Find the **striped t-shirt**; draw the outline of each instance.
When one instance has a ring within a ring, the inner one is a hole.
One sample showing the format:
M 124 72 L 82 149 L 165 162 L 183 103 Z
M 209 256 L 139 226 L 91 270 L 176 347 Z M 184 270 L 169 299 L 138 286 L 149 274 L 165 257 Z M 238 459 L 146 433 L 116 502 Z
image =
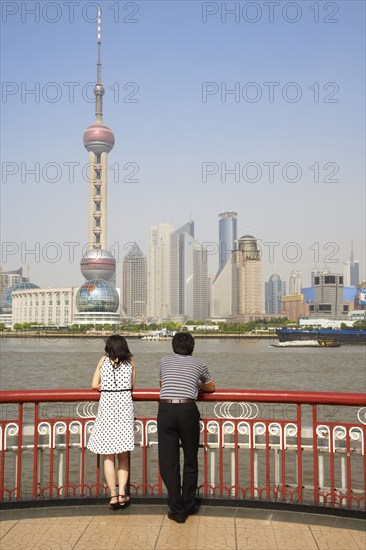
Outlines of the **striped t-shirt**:
M 185 398 L 196 399 L 198 392 L 198 388 L 197 384 L 199 380 L 204 384 L 212 381 L 212 377 L 206 366 L 203 362 L 188 355 L 173 354 L 162 358 L 160 366 L 160 380 L 161 384 L 160 395 L 160 399 L 178 399 Z

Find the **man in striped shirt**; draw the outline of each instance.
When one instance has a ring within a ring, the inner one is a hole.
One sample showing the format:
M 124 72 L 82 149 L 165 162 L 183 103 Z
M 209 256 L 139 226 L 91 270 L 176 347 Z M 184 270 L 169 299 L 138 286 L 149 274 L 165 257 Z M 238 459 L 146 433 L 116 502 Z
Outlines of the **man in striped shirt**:
M 210 392 L 214 392 L 216 387 L 211 375 L 205 364 L 201 361 L 192 357 L 194 346 L 194 339 L 189 332 L 180 332 L 175 335 L 172 342 L 174 354 L 162 358 L 160 368 L 160 400 L 158 414 L 158 433 L 160 473 L 168 491 L 169 518 L 179 523 L 184 523 L 188 516 L 195 513 L 195 504 L 198 474 L 199 423 L 200 415 L 195 402 L 199 390 Z M 183 479 L 181 484 L 180 465 L 180 442 L 184 452 Z

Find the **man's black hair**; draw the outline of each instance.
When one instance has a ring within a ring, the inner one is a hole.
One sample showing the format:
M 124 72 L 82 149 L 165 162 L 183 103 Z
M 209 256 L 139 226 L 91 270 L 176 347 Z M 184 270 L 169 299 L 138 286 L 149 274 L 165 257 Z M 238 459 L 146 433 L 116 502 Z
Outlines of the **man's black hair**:
M 172 345 L 174 353 L 181 355 L 192 355 L 194 348 L 195 343 L 193 337 L 190 333 L 186 332 L 180 332 L 175 334 L 172 341 Z

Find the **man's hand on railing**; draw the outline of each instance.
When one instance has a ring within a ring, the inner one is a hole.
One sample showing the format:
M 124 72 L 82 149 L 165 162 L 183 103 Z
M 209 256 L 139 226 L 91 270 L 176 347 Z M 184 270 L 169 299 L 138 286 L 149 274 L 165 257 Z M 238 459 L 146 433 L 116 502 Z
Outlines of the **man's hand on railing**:
M 215 381 L 212 380 L 212 381 L 205 384 L 199 381 L 198 384 L 199 391 L 204 392 L 212 393 L 216 391 L 216 386 Z

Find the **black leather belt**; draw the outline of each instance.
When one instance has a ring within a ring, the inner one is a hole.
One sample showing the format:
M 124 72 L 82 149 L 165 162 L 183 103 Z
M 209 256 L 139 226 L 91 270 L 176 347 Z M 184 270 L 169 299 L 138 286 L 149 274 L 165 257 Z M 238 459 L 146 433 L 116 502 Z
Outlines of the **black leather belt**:
M 102 389 L 98 391 L 100 392 L 121 392 L 132 391 L 132 389 L 130 388 L 127 388 L 123 389 Z
M 168 403 L 175 404 L 188 403 L 195 402 L 195 400 L 193 399 L 188 398 L 176 399 L 166 399 L 162 398 L 164 399 L 160 399 L 160 403 Z

